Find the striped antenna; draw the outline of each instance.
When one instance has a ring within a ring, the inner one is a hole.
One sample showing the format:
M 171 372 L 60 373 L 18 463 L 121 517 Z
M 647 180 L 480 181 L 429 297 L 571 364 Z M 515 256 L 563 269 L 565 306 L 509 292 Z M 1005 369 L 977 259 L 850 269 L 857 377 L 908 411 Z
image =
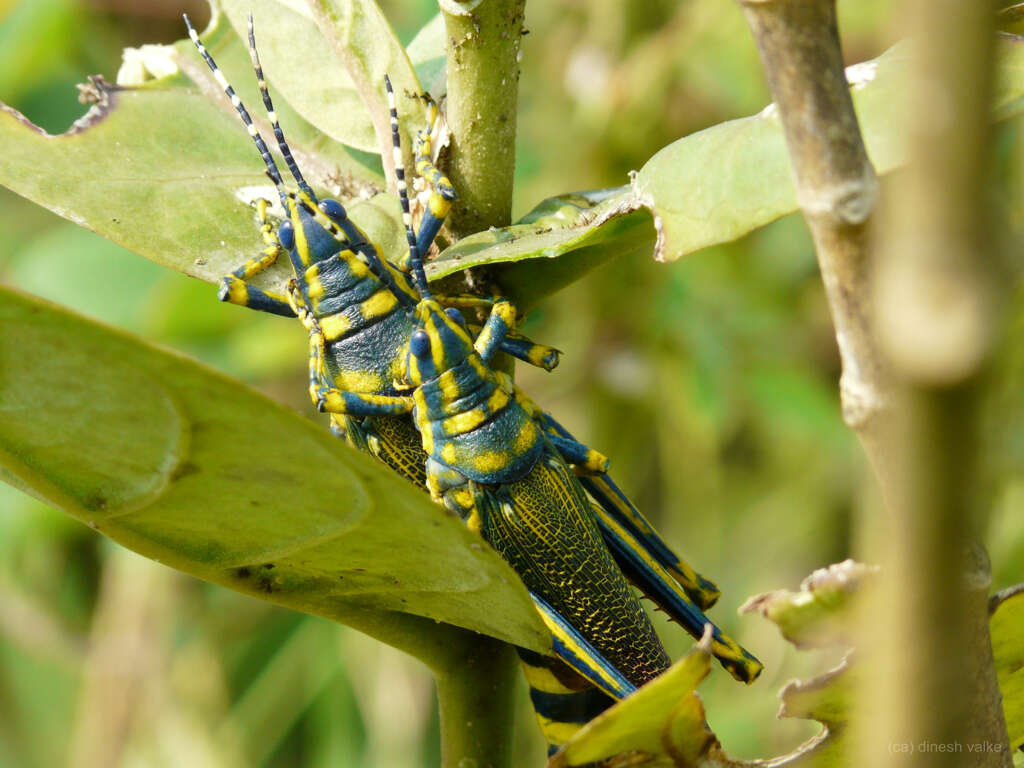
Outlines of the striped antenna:
M 278 168 L 270 153 L 268 148 L 240 99 L 200 40 L 187 15 L 183 16 L 191 39 L 199 52 L 206 62 L 213 74 L 215 79 L 227 95 L 261 154 L 269 176 L 277 189 L 283 204 L 286 199 L 285 192 L 282 187 L 283 181 Z
M 422 299 L 432 299 L 426 280 L 422 259 L 413 230 L 405 173 L 394 93 L 389 77 L 386 73 L 384 77 L 388 100 L 394 157 L 394 162 L 397 185 L 409 247 L 410 256 L 409 260 L 414 284 Z
M 279 124 L 263 73 L 255 42 L 253 17 L 251 13 L 248 17 L 248 47 L 253 66 L 257 75 L 259 88 L 267 113 L 268 118 L 271 123 L 276 140 L 287 167 L 295 180 L 300 190 L 306 193 L 312 200 L 317 201 L 316 196 L 303 177 L 295 161 Z

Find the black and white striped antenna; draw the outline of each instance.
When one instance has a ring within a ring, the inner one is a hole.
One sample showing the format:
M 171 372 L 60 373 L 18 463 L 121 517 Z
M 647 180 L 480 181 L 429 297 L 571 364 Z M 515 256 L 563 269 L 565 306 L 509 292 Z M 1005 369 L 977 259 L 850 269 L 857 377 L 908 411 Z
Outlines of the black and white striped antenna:
M 389 77 L 385 74 L 384 78 L 388 99 L 397 187 L 403 214 L 403 221 L 409 246 L 409 260 L 414 284 L 422 299 L 433 299 L 432 295 L 427 284 L 422 259 L 413 230 L 400 136 L 394 92 Z
M 276 164 L 266 144 L 251 118 L 243 103 L 225 77 L 201 41 L 187 14 L 183 16 L 190 38 L 209 67 L 215 79 L 233 105 L 260 153 L 266 166 L 267 174 L 274 184 L 282 201 L 287 210 L 286 201 L 287 197 L 283 185 L 283 180 Z

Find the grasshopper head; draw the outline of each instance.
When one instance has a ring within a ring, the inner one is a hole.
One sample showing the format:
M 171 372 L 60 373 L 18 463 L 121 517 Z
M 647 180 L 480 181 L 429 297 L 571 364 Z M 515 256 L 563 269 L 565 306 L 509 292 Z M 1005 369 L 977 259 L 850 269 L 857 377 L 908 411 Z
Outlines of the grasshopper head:
M 409 380 L 414 387 L 436 378 L 465 360 L 474 353 L 474 347 L 461 314 L 455 309 L 443 310 L 436 300 L 425 298 L 420 301 L 416 308 L 416 314 L 419 327 L 410 338 L 408 362 Z
M 317 202 L 304 192 L 290 193 L 283 199 L 286 209 L 287 217 L 280 226 L 278 236 L 281 243 L 288 251 L 298 275 L 312 264 L 326 259 L 342 250 L 343 244 L 325 228 L 319 219 L 324 219 L 323 214 L 317 215 Z

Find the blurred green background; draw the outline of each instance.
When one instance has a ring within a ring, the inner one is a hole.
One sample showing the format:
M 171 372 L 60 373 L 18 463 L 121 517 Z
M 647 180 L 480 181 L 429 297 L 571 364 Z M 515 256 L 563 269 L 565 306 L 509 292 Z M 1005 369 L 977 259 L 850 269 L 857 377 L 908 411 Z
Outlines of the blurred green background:
M 880 507 L 863 455 L 839 416 L 838 355 L 809 237 L 801 219 L 792 215 L 731 245 L 711 248 L 668 266 L 647 261 L 611 262 L 547 303 L 529 319 L 526 332 L 567 352 L 555 375 L 520 370 L 520 383 L 579 436 L 610 455 L 618 480 L 689 560 L 717 581 L 724 594 L 712 617 L 766 662 L 766 673 L 748 690 L 717 669 L 701 688 L 711 726 L 735 757 L 768 757 L 788 750 L 817 731 L 815 724 L 775 720 L 776 692 L 787 680 L 825 669 L 835 656 L 794 653 L 767 621 L 735 612 L 748 595 L 796 586 L 810 571 L 858 552 L 858 520 Z M 64 515 L 0 484 L 0 768 L 38 766 L 438 766 L 437 713 L 430 677 L 418 663 L 355 632 L 198 582 L 120 549 Z M 770 100 L 741 11 L 734 0 L 550 0 L 528 4 L 519 123 L 516 217 L 546 196 L 579 189 L 620 185 L 656 151 L 681 135 L 761 109 Z M 218 303 L 214 287 L 171 273 L 0 188 L 0 280 L 193 356 L 246 381 L 311 417 L 305 382 L 305 335 L 299 324 Z M 203 3 L 142 0 L 0 0 L 0 99 L 55 134 L 83 113 L 74 86 L 95 72 L 114 80 L 123 47 L 182 38 L 181 10 L 189 10 L 201 29 L 209 15 Z M 1024 304 L 1021 300 L 1022 182 L 1021 119 L 997 132 L 993 205 L 1009 228 L 1008 267 L 1017 287 L 1009 334 L 993 374 L 978 502 L 992 511 L 989 544 L 996 590 L 1021 580 L 1024 567 Z M 899 37 L 893 1 L 840 2 L 841 29 L 848 63 L 877 56 Z M 428 0 L 391 0 L 381 5 L 405 43 L 437 9 Z M 540 765 L 542 747 L 522 688 L 517 729 L 518 765 Z M 683 653 L 692 641 L 657 616 L 672 655 Z

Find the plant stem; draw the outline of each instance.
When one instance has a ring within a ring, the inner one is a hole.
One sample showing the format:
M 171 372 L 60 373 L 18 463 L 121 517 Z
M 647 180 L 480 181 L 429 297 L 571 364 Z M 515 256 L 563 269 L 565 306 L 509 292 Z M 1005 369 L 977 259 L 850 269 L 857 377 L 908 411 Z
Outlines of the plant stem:
M 964 542 L 982 531 L 980 520 L 972 520 L 970 499 L 978 380 L 993 339 L 994 265 L 985 246 L 985 180 L 992 50 L 992 5 L 971 0 L 912 1 L 918 22 L 914 37 L 925 43 L 911 106 L 913 162 L 901 180 L 875 279 L 869 274 L 867 224 L 877 196 L 877 182 L 863 146 L 844 75 L 833 0 L 740 0 L 758 45 L 785 132 L 802 209 L 813 236 L 836 331 L 843 368 L 841 387 L 844 419 L 856 431 L 875 470 L 892 516 L 886 535 L 888 589 L 882 590 L 872 616 L 874 686 L 862 709 L 875 715 L 864 734 L 868 743 L 860 765 L 1009 766 L 1008 744 L 988 635 L 984 595 L 988 585 L 987 569 L 965 557 Z M 893 746 L 935 744 L 935 751 L 893 752 Z M 992 745 L 970 751 L 968 745 Z
M 449 214 L 448 227 L 457 238 L 511 222 L 519 68 L 519 58 L 525 0 L 485 0 L 479 4 L 450 1 L 442 4 L 447 32 L 448 87 L 447 122 L 452 135 L 447 174 L 460 195 Z M 510 647 L 491 638 L 466 633 L 458 647 L 438 648 L 438 656 L 426 662 L 432 666 L 437 682 L 441 721 L 442 765 L 449 768 L 471 765 L 475 768 L 499 768 L 510 765 L 514 682 L 518 664 Z
M 436 681 L 440 714 L 442 761 L 443 768 L 505 768 L 510 765 L 514 694 L 518 662 L 510 645 L 492 638 L 445 625 L 446 632 L 424 632 L 417 640 L 414 650 L 415 655 L 431 669 Z
M 347 610 L 337 620 L 417 658 L 430 669 L 436 681 L 441 723 L 442 768 L 505 768 L 510 765 L 514 694 L 518 662 L 510 644 L 463 629 L 405 613 Z
M 456 239 L 491 227 L 505 226 L 511 222 L 520 49 L 525 0 L 486 0 L 482 2 L 447 0 L 441 4 L 446 26 L 448 87 L 447 120 L 451 135 L 448 175 L 459 195 L 448 217 L 447 225 Z M 442 763 L 445 768 L 499 768 L 510 765 L 514 682 L 517 666 L 511 647 L 490 638 L 467 633 L 465 647 L 441 649 L 440 658 L 431 664 L 437 681 L 441 720 Z
M 512 740 L 515 681 L 518 667 L 514 653 L 509 645 L 483 636 L 476 636 L 476 641 L 466 648 L 466 653 L 442 670 L 435 670 L 439 704 L 442 748 L 441 763 L 444 768 L 505 768 L 510 765 Z
M 971 493 L 975 486 L 976 427 L 985 366 L 997 334 L 1000 285 L 987 212 L 994 5 L 974 0 L 913 0 L 905 4 L 915 46 L 914 89 L 908 100 L 911 163 L 894 183 L 892 203 L 886 213 L 876 270 L 876 328 L 898 388 L 899 413 L 887 430 L 893 470 L 903 480 L 892 500 L 893 520 L 886 537 L 886 570 L 899 591 L 882 595 L 875 619 L 888 628 L 879 641 L 880 666 L 866 697 L 882 704 L 866 732 L 865 765 L 1009 767 L 1011 758 L 992 657 L 986 612 L 987 570 L 965 558 L 964 542 L 984 534 L 984 520 Z M 892 756 L 888 749 L 893 740 L 959 746 L 959 752 Z
M 796 181 L 798 199 L 812 234 L 834 325 L 842 364 L 840 387 L 844 422 L 856 432 L 880 476 L 886 470 L 880 459 L 879 428 L 889 408 L 889 386 L 871 328 L 868 263 L 868 221 L 877 200 L 878 182 L 863 144 L 844 72 L 834 0 L 740 0 L 759 48 L 765 72 L 779 111 Z
M 452 138 L 448 174 L 459 195 L 448 218 L 448 226 L 457 238 L 492 227 L 507 226 L 511 220 L 520 48 L 525 0 L 485 0 L 469 11 L 464 11 L 472 2 L 462 4 L 449 0 L 442 4 L 447 32 L 448 92 L 447 120 Z

